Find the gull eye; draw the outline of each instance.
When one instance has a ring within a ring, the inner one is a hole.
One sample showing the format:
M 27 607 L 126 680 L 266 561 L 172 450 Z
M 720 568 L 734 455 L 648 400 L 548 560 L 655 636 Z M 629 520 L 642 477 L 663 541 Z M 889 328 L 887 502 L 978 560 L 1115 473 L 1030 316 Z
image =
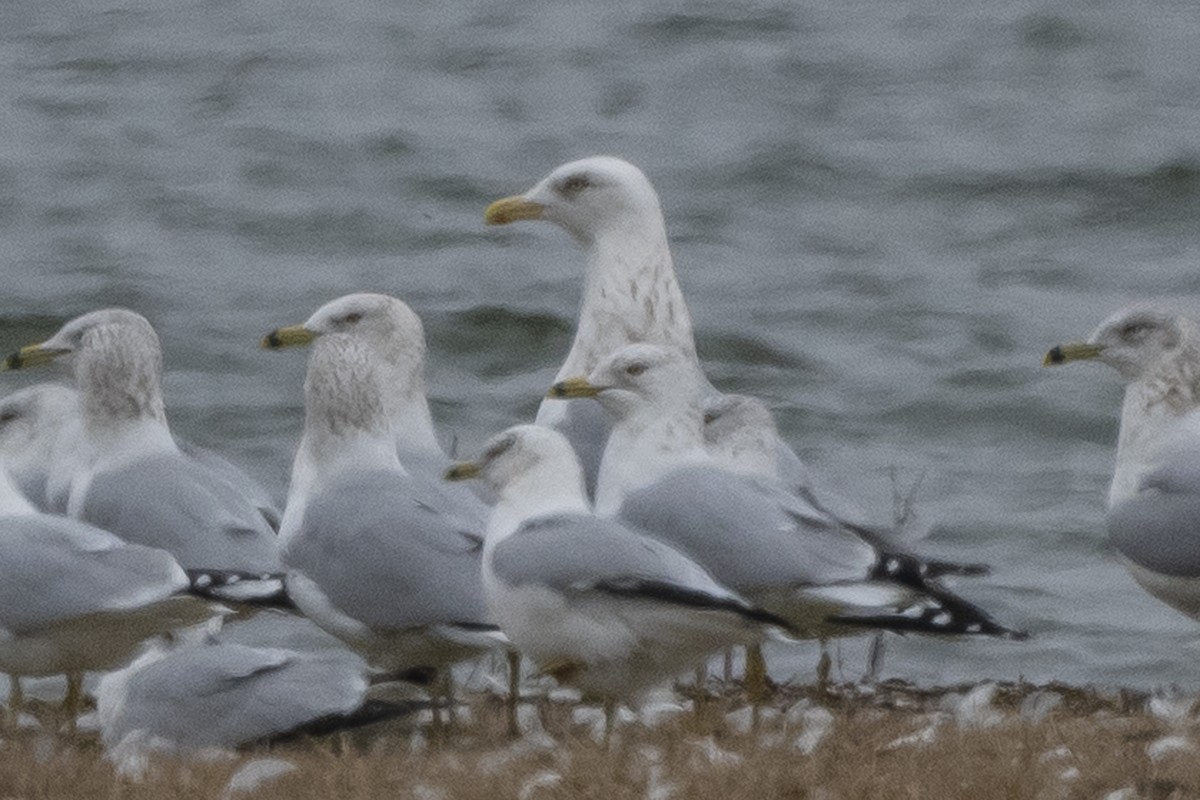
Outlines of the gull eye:
M 560 191 L 566 194 L 576 194 L 591 186 L 591 182 L 585 174 L 575 174 L 566 178 L 560 185 Z
M 1131 322 L 1122 326 L 1119 331 L 1119 335 L 1124 339 L 1133 339 L 1142 336 L 1152 327 L 1149 323 L 1143 322 Z
M 13 410 L 6 410 L 0 413 L 0 425 L 8 423 L 16 419 L 19 415 L 17 411 Z
M 631 364 L 625 368 L 625 373 L 630 376 L 636 377 L 644 373 L 647 368 L 645 364 L 638 362 Z
M 359 312 L 352 312 L 343 317 L 342 322 L 346 324 L 355 324 L 362 320 L 363 314 Z

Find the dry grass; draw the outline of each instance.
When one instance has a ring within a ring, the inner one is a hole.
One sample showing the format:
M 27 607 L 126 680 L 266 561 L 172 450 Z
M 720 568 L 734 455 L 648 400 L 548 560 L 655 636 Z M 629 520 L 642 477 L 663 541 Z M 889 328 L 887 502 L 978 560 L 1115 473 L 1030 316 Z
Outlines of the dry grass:
M 445 740 L 432 742 L 410 720 L 322 740 L 256 748 L 227 759 L 203 762 L 156 757 L 151 772 L 139 781 L 118 776 L 88 738 L 74 744 L 31 733 L 0 744 L 0 798 L 220 798 L 234 773 L 264 755 L 289 761 L 296 770 L 242 796 L 267 799 L 346 798 L 479 800 L 561 798 L 625 799 L 729 798 L 1106 798 L 1181 798 L 1200 797 L 1200 752 L 1191 741 L 1200 738 L 1200 721 L 1178 708 L 1147 712 L 1145 697 L 1129 693 L 1105 695 L 1067 687 L 1007 686 L 924 691 L 889 683 L 870 693 L 845 686 L 817 699 L 805 690 L 779 691 L 756 732 L 745 729 L 749 719 L 738 692 L 708 700 L 695 715 L 660 705 L 657 726 L 626 722 L 608 745 L 596 740 L 595 715 L 572 704 L 545 702 L 524 712 L 527 734 L 516 742 L 505 737 L 501 704 L 490 695 L 470 698 L 467 717 Z

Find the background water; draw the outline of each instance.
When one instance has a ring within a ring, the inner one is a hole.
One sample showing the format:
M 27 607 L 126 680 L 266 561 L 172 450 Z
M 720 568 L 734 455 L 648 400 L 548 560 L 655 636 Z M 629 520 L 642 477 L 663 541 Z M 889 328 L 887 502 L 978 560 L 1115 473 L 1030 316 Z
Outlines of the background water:
M 900 641 L 883 672 L 927 683 L 988 677 L 1134 686 L 1197 685 L 1197 625 L 1140 592 L 1102 544 L 1103 504 L 1113 456 L 1120 391 L 1114 374 L 1096 364 L 1042 371 L 1039 359 L 1051 344 L 1083 337 L 1105 316 L 1133 299 L 1200 296 L 1200 18 L 1191 2 L 926 2 L 903 0 L 636 4 L 526 0 L 520 3 L 263 0 L 17 0 L 0 6 L 0 350 L 37 340 L 77 313 L 120 303 L 148 315 L 164 339 L 169 417 L 177 432 L 232 456 L 282 495 L 300 427 L 304 354 L 259 351 L 260 335 L 352 290 L 378 290 L 402 296 L 426 319 L 431 391 L 440 426 L 468 452 L 500 427 L 529 419 L 568 346 L 582 278 L 583 256 L 561 231 L 539 224 L 485 229 L 481 212 L 489 200 L 526 189 L 561 161 L 605 151 L 642 165 L 661 193 L 677 267 L 697 325 L 700 354 L 717 385 L 766 397 L 796 448 L 884 518 L 890 513 L 892 472 L 904 486 L 923 476 L 917 507 L 935 529 L 927 548 L 944 557 L 992 562 L 995 574 L 956 587 L 1036 638 L 1026 643 Z M 773 652 L 775 674 L 811 677 L 812 647 Z M 861 645 L 843 644 L 846 677 L 858 675 Z M 2 392 L 48 376 L 3 375 Z

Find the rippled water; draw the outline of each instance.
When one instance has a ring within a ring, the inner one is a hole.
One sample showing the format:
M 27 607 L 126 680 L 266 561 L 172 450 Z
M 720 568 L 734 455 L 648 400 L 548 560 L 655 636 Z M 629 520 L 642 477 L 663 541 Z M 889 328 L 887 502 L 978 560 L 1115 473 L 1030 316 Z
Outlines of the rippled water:
M 660 4 L 553 2 L 431 4 L 226 0 L 203 2 L 18 0 L 0 5 L 0 348 L 36 340 L 76 313 L 118 303 L 146 313 L 165 340 L 169 418 L 178 432 L 234 456 L 282 494 L 300 426 L 303 355 L 258 351 L 259 336 L 350 290 L 380 290 L 403 297 L 426 319 L 435 415 L 466 452 L 503 426 L 529 418 L 570 341 L 583 256 L 561 231 L 538 225 L 486 230 L 480 217 L 487 201 L 525 189 L 562 160 L 605 151 L 642 165 L 661 193 L 678 270 L 697 325 L 700 353 L 717 385 L 767 397 L 796 448 L 883 517 L 890 513 L 892 473 L 905 486 L 920 478 L 919 512 L 936 526 L 927 548 L 945 557 L 992 562 L 995 575 L 957 588 L 1036 636 L 1026 643 L 900 641 L 883 671 L 924 682 L 997 677 L 1146 686 L 1196 682 L 1197 625 L 1141 593 L 1102 544 L 1103 499 L 1111 466 L 1120 393 L 1115 376 L 1097 365 L 1043 372 L 1039 357 L 1052 343 L 1082 337 L 1114 309 L 1136 299 L 1200 295 L 1200 19 L 1191 3 L 1045 2 L 941 4 L 904 0 Z M 775 674 L 811 676 L 812 647 L 775 651 Z M 842 645 L 846 677 L 858 675 L 862 646 Z M 46 376 L 4 376 L 0 392 Z

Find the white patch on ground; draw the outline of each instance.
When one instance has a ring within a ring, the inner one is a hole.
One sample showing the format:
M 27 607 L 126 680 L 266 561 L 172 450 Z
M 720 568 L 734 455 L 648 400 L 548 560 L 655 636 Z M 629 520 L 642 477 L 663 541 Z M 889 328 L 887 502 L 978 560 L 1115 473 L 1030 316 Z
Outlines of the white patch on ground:
M 543 789 L 552 789 L 560 784 L 562 780 L 562 775 L 556 772 L 548 770 L 544 770 L 534 774 L 522 784 L 518 794 L 518 800 L 531 800 Z
M 257 792 L 276 780 L 297 770 L 296 765 L 284 759 L 274 758 L 260 758 L 248 761 L 238 768 L 229 779 L 221 794 L 221 800 L 230 800 L 251 793 Z
M 1173 754 L 1194 753 L 1197 748 L 1190 740 L 1182 736 L 1170 735 L 1159 739 L 1147 745 L 1146 752 L 1151 761 L 1159 761 Z
M 700 769 L 707 765 L 711 765 L 723 767 L 734 767 L 740 765 L 743 760 L 742 756 L 720 747 L 711 735 L 702 739 L 691 739 L 687 742 L 693 749 L 692 761 L 694 769 Z
M 819 707 L 813 707 L 805 711 L 802 718 L 803 722 L 803 731 L 792 743 L 793 748 L 805 755 L 811 755 L 832 730 L 834 726 L 834 716 L 826 709 Z

